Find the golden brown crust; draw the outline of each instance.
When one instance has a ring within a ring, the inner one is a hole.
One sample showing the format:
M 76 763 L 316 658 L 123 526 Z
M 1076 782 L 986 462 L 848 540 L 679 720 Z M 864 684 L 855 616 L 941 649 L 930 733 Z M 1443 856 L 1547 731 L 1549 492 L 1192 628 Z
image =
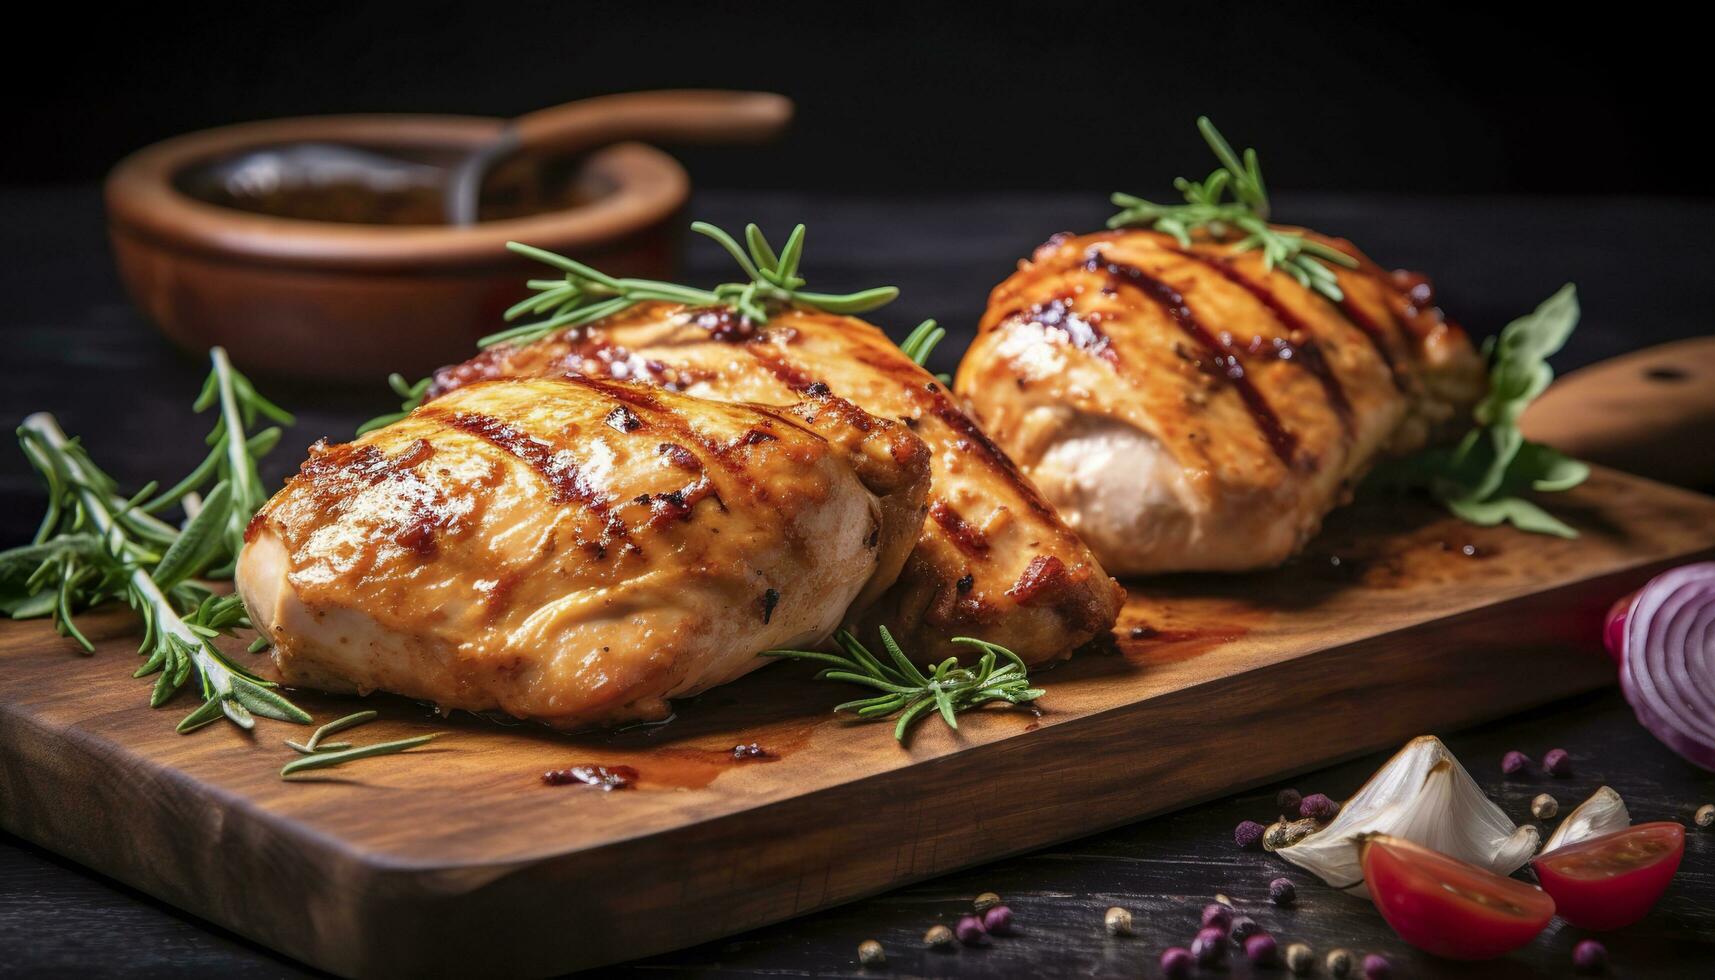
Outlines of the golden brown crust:
M 900 351 L 878 328 L 854 318 L 804 311 L 784 311 L 764 325 L 752 324 L 727 311 L 690 309 L 667 304 L 644 304 L 617 316 L 522 347 L 501 346 L 436 373 L 432 398 L 482 377 L 602 376 L 644 381 L 707 398 L 784 405 L 826 388 L 876 416 L 902 421 L 930 447 L 932 475 L 929 516 L 898 583 L 855 625 L 868 633 L 885 622 L 926 657 L 947 650 L 950 636 L 973 635 L 1007 645 L 1031 663 L 1062 657 L 1113 624 L 1125 594 L 1000 448 L 968 417 L 947 389 Z M 1018 594 L 1013 591 L 1039 559 L 1053 559 L 1060 568 L 1047 585 Z
M 1255 567 L 1277 563 L 1301 545 L 1380 453 L 1415 450 L 1480 392 L 1481 368 L 1462 332 L 1442 317 L 1423 278 L 1388 275 L 1342 240 L 1314 237 L 1355 257 L 1359 267 L 1336 272 L 1344 298 L 1334 303 L 1232 243 L 1200 240 L 1187 245 L 1154 231 L 1123 230 L 1052 238 L 993 291 L 975 342 L 963 358 L 956 387 L 978 420 L 1044 490 L 1110 569 L 1123 573 Z M 1135 480 L 1129 491 L 1103 481 Z M 1094 466 L 1095 458 L 1128 466 Z
M 716 403 L 632 384 L 579 378 L 485 381 L 451 392 L 394 424 L 342 445 L 317 444 L 299 472 L 257 515 L 238 580 L 288 682 L 359 691 L 385 689 L 471 711 L 495 708 L 565 727 L 664 715 L 667 701 L 731 679 L 762 663 L 754 654 L 767 647 L 820 642 L 862 594 L 877 595 L 895 579 L 919 527 L 928 483 L 928 449 L 902 425 L 870 417 L 828 394 L 783 409 Z

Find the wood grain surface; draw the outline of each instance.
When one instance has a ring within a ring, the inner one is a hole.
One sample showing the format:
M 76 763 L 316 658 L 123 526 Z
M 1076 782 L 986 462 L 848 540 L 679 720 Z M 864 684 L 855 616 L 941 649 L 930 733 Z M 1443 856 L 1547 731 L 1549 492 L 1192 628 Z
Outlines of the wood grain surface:
M 294 756 L 280 742 L 303 730 L 263 720 L 252 736 L 222 725 L 186 738 L 171 729 L 186 703 L 156 714 L 142 709 L 147 683 L 130 678 L 135 637 L 122 610 L 88 617 L 98 653 L 82 659 L 39 622 L 0 628 L 0 818 L 8 829 L 307 962 L 343 974 L 404 974 L 453 969 L 542 974 L 627 959 L 736 932 L 901 884 L 1133 820 L 1397 742 L 1425 730 L 1459 726 L 1610 682 L 1610 664 L 1590 643 L 1606 604 L 1663 564 L 1715 551 L 1715 500 L 1601 470 L 1556 505 L 1584 534 L 1569 542 L 1466 527 L 1415 501 L 1380 498 L 1340 512 L 1303 558 L 1270 574 L 1160 580 L 1136 585 L 1113 643 L 1042 674 L 1041 714 L 1001 709 L 966 717 L 958 733 L 927 723 L 904 749 L 881 727 L 831 718 L 828 707 L 848 693 L 795 664 L 771 668 L 685 704 L 673 724 L 579 737 L 463 716 L 445 719 L 401 699 L 370 698 L 383 720 L 359 731 L 364 741 L 438 730 L 450 733 L 427 751 L 355 764 L 306 782 L 281 782 L 276 768 Z M 541 783 L 542 771 L 590 761 L 639 769 L 637 789 L 613 792 Z M 297 701 L 323 721 L 354 709 L 355 701 L 303 693 Z M 731 747 L 756 742 L 776 757 L 738 762 Z

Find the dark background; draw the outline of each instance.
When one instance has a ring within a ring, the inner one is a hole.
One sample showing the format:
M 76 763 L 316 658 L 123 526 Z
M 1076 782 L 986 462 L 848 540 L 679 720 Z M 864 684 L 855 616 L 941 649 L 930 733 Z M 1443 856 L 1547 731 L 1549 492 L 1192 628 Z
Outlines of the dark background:
M 41 5 L 9 27 L 13 139 L 0 159 L 0 181 L 37 183 L 93 180 L 128 151 L 182 131 L 257 118 L 328 112 L 393 111 L 514 114 L 594 94 L 659 87 L 728 87 L 779 90 L 799 102 L 799 121 L 782 145 L 769 151 L 704 148 L 683 153 L 701 187 L 829 191 L 1086 190 L 1166 194 L 1173 176 L 1207 168 L 1192 120 L 1209 113 L 1234 141 L 1261 147 L 1272 184 L 1279 189 L 1431 193 L 1633 193 L 1709 196 L 1676 126 L 1675 101 L 1703 90 L 1701 34 L 1657 12 L 1514 4 L 1475 6 L 1270 3 L 804 3 L 801 9 L 769 4 L 626 2 L 494 3 L 316 3 Z

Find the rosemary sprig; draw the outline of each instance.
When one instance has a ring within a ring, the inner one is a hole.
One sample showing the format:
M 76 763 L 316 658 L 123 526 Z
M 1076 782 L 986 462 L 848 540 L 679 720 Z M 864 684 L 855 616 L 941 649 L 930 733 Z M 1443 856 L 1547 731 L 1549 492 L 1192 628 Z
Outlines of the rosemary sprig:
M 32 544 L 0 553 L 0 610 L 16 618 L 52 617 L 57 630 L 91 653 L 94 647 L 73 622 L 78 611 L 121 598 L 141 614 L 145 629 L 139 652 L 146 659 L 134 676 L 158 675 L 150 701 L 159 708 L 196 673 L 205 703 L 178 724 L 185 733 L 224 716 L 245 729 L 254 726 L 253 714 L 306 724 L 311 718 L 274 690 L 275 685 L 234 664 L 212 640 L 250 625 L 238 596 L 216 594 L 195 579 L 230 574 L 251 515 L 264 499 L 255 460 L 279 441 L 279 429 L 245 434 L 260 415 L 288 423 L 291 417 L 262 398 L 217 347 L 211 354 L 213 369 L 195 405 L 201 411 L 219 405 L 220 414 L 209 437 L 210 455 L 186 478 L 160 494 L 153 483 L 127 499 L 76 440 L 68 438 L 51 414 L 29 416 L 18 431 L 21 449 L 48 486 L 48 508 Z M 154 515 L 176 504 L 187 514 L 184 524 L 177 528 Z
M 316 751 L 293 760 L 284 765 L 280 771 L 280 777 L 285 778 L 301 772 L 334 767 L 360 759 L 400 753 L 428 743 L 441 734 L 437 732 L 389 742 L 379 743 L 336 751 Z
M 504 343 L 527 345 L 564 329 L 591 323 L 647 301 L 663 301 L 695 306 L 727 306 L 755 323 L 765 323 L 773 312 L 790 307 L 845 314 L 866 312 L 891 302 L 899 293 L 895 286 L 882 286 L 847 294 L 828 294 L 803 290 L 806 282 L 799 274 L 806 228 L 797 224 L 778 255 L 755 223 L 745 226 L 746 248 L 722 229 L 698 220 L 690 229 L 715 241 L 735 259 L 748 282 L 719 284 L 710 291 L 656 280 L 612 277 L 574 259 L 518 242 L 508 242 L 508 249 L 562 271 L 563 277 L 526 281 L 535 294 L 509 308 L 503 316 L 507 323 L 526 315 L 546 317 L 482 337 L 477 344 L 482 350 Z M 401 411 L 372 418 L 357 429 L 359 435 L 402 419 L 424 402 L 431 378 L 412 383 L 396 373 L 388 378 L 391 389 L 402 398 Z M 937 336 L 922 352 L 923 359 L 941 337 Z
M 1238 250 L 1261 249 L 1266 269 L 1280 268 L 1302 285 L 1336 302 L 1343 298 L 1334 273 L 1326 263 L 1355 268 L 1357 260 L 1336 249 L 1269 225 L 1270 203 L 1255 149 L 1246 148 L 1242 160 L 1207 117 L 1198 117 L 1197 127 L 1221 165 L 1202 182 L 1177 177 L 1174 184 L 1184 197 L 1185 204 L 1161 205 L 1122 192 L 1111 195 L 1111 202 L 1122 210 L 1107 221 L 1108 227 L 1148 226 L 1173 236 L 1183 245 L 1190 245 L 1194 233 L 1202 233 L 1218 240 L 1241 234 Z
M 865 685 L 883 693 L 837 705 L 834 710 L 853 712 L 863 719 L 877 719 L 901 712 L 893 732 L 901 743 L 912 724 L 928 711 L 937 710 L 950 728 L 958 729 L 957 714 L 997 700 L 1016 705 L 1035 700 L 1045 692 L 1029 686 L 1027 667 L 1017 655 L 1002 646 L 971 637 L 956 637 L 951 641 L 983 651 L 975 667 L 962 667 L 955 656 L 921 670 L 910 661 L 884 626 L 878 629 L 891 663 L 885 662 L 866 649 L 856 637 L 842 629 L 835 634 L 835 643 L 842 653 L 795 650 L 766 650 L 760 655 L 807 660 L 828 664 L 816 677 Z
M 1473 412 L 1476 424 L 1453 448 L 1436 448 L 1380 466 L 1372 479 L 1383 485 L 1425 489 L 1463 521 L 1487 527 L 1509 522 L 1522 531 L 1575 538 L 1578 532 L 1521 495 L 1526 491 L 1549 492 L 1567 490 L 1583 482 L 1589 475 L 1589 465 L 1524 438 L 1516 423 L 1528 405 L 1548 387 L 1554 374 L 1546 359 L 1562 348 L 1581 316 L 1574 285 L 1568 284 L 1525 316 L 1514 321 L 1484 344 L 1483 355 L 1489 366 L 1488 392 Z
M 537 293 L 505 311 L 507 322 L 525 315 L 548 315 L 543 320 L 514 327 L 482 338 L 478 346 L 485 348 L 502 343 L 526 344 L 564 328 L 582 325 L 612 315 L 645 301 L 664 301 L 696 306 L 727 306 L 755 323 L 766 323 L 771 313 L 791 306 L 841 314 L 866 312 L 892 301 L 898 294 L 897 287 L 882 286 L 847 294 L 827 294 L 803 290 L 806 280 L 799 275 L 806 226 L 796 226 L 777 255 L 756 224 L 745 226 L 746 248 L 722 229 L 701 221 L 692 223 L 691 229 L 714 240 L 733 257 L 748 281 L 718 284 L 711 291 L 647 279 L 615 278 L 570 258 L 517 242 L 508 242 L 508 249 L 563 271 L 563 278 L 532 280 L 527 285 Z

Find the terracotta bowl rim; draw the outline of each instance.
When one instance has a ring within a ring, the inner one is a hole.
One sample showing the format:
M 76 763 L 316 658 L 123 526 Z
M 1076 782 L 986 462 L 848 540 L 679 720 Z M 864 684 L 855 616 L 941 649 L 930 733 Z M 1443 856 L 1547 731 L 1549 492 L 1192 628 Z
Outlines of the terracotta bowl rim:
M 689 196 L 689 178 L 681 165 L 666 152 L 638 142 L 621 143 L 593 152 L 585 162 L 585 172 L 611 185 L 614 191 L 582 207 L 463 227 L 342 224 L 256 214 L 197 200 L 178 190 L 172 179 L 188 167 L 249 148 L 311 139 L 411 146 L 475 145 L 498 136 L 506 122 L 490 117 L 416 114 L 364 114 L 288 118 L 236 124 L 194 132 L 152 144 L 124 158 L 108 176 L 104 189 L 110 228 L 180 250 L 274 266 L 347 270 L 462 266 L 474 269 L 506 265 L 512 259 L 504 244 L 513 239 L 560 251 L 591 250 L 661 223 L 683 207 Z

